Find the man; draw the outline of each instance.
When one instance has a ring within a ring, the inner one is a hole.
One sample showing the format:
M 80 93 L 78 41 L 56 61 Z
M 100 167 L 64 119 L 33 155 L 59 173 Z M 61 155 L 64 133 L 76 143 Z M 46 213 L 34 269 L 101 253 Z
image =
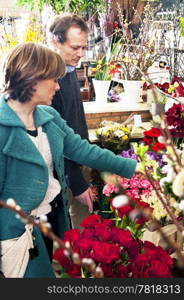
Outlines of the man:
M 53 98 L 52 106 L 59 112 L 63 119 L 65 119 L 70 127 L 84 139 L 88 139 L 88 132 L 83 105 L 80 94 L 80 88 L 75 68 L 84 54 L 87 47 L 88 34 L 89 30 L 84 20 L 78 16 L 70 13 L 66 13 L 56 17 L 55 18 L 49 28 L 49 36 L 51 45 L 56 52 L 60 54 L 66 65 L 66 73 L 65 77 L 59 80 L 60 89 Z M 93 204 L 94 195 L 92 190 L 84 178 L 81 166 L 67 159 L 65 161 L 65 172 L 68 185 L 73 195 L 70 194 L 69 200 L 70 204 L 70 213 L 72 225 L 73 228 L 78 228 L 83 218 L 93 211 Z

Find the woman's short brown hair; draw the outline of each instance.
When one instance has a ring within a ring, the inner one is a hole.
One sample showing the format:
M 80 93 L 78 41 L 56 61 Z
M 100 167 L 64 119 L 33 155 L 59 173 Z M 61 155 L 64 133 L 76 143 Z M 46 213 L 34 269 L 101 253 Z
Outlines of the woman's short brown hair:
M 3 91 L 8 94 L 9 98 L 23 102 L 30 101 L 34 91 L 33 87 L 38 81 L 46 79 L 56 79 L 63 76 L 65 72 L 65 65 L 61 57 L 56 53 L 47 47 L 43 45 L 36 43 L 28 42 L 20 44 L 12 49 L 8 54 L 5 60 L 3 68 L 4 78 L 4 87 Z

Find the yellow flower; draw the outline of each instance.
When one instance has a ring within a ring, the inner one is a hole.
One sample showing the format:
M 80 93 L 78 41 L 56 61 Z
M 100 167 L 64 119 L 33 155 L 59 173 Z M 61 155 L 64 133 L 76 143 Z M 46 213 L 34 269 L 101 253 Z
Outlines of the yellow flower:
M 122 140 L 127 140 L 128 139 L 128 135 L 124 135 L 123 137 L 122 135 Z
M 97 64 L 100 65 L 104 64 L 103 63 L 102 60 L 98 60 Z
M 174 88 L 176 88 L 180 85 L 179 84 L 178 82 L 174 82 Z

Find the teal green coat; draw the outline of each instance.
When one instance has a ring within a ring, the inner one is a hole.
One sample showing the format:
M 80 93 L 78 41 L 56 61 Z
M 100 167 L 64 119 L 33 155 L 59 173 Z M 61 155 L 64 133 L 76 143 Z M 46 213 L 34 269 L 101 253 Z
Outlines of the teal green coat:
M 14 111 L 10 108 L 2 97 L 0 100 L 0 199 L 5 201 L 9 198 L 13 198 L 21 207 L 25 212 L 30 213 L 33 209 L 37 208 L 44 198 L 48 185 L 48 171 L 44 160 L 36 147 L 32 142 L 27 133 L 23 123 Z M 48 106 L 37 106 L 34 112 L 34 119 L 36 127 L 42 126 L 43 131 L 47 134 L 49 141 L 55 169 L 62 187 L 62 196 L 60 205 L 59 220 L 60 220 L 59 229 L 60 235 L 69 228 L 68 211 L 66 195 L 66 185 L 64 177 L 64 157 L 76 161 L 77 163 L 101 170 L 112 172 L 124 177 L 129 178 L 133 175 L 136 165 L 136 161 L 118 156 L 107 150 L 102 149 L 98 146 L 89 144 L 87 140 L 83 140 L 73 131 L 53 108 Z M 44 243 L 41 234 L 38 229 L 34 229 L 35 241 L 38 247 L 39 256 L 30 260 L 24 277 L 54 277 Z M 23 234 L 25 225 L 20 220 L 16 218 L 14 212 L 1 207 L 0 212 L 0 240 L 4 240 L 14 238 Z

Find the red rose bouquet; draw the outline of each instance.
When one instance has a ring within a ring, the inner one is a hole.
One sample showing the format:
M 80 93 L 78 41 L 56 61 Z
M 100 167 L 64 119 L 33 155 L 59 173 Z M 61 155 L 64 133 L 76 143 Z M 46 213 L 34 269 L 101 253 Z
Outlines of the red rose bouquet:
M 115 221 L 108 219 L 104 219 L 98 215 L 91 215 L 84 219 L 81 224 L 82 229 L 72 229 L 64 233 L 64 242 L 69 244 L 73 251 L 79 255 L 82 262 L 87 264 L 87 262 L 92 261 L 94 262 L 96 267 L 103 273 L 103 277 L 118 278 L 158 278 L 162 277 L 167 278 L 172 277 L 173 260 L 160 246 L 156 246 L 152 243 L 146 241 L 144 242 L 137 238 L 134 238 L 130 231 L 120 228 L 115 225 Z M 79 278 L 88 278 L 93 277 L 91 272 L 71 260 L 70 256 L 66 252 L 66 250 L 60 249 L 55 251 L 53 258 L 60 263 L 62 270 L 61 278 L 65 276 Z

